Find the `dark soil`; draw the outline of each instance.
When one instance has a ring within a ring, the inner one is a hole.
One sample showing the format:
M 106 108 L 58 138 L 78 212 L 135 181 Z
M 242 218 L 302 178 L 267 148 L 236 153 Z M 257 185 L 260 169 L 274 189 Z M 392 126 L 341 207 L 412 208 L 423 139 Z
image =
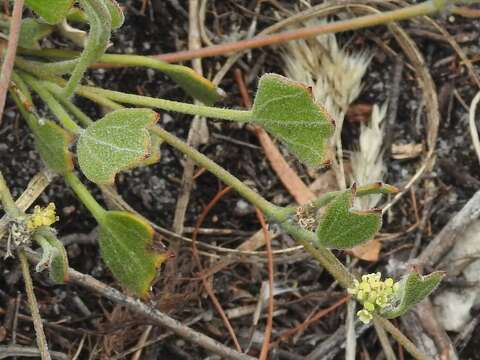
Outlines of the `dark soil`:
M 424 55 L 439 93 L 442 119 L 440 127 L 435 169 L 427 176 L 436 184 L 436 197 L 419 250 L 429 243 L 448 221 L 474 194 L 480 182 L 480 171 L 468 130 L 467 111 L 453 95 L 454 90 L 469 104 L 476 90 L 473 81 L 447 42 L 421 33 L 415 34 L 415 25 L 405 24 Z M 121 307 L 75 286 L 53 285 L 44 273 L 34 274 L 37 295 L 51 349 L 73 355 L 84 336 L 86 340 L 78 359 L 100 358 L 109 359 L 136 345 L 146 322 Z M 142 1 L 120 1 L 125 8 L 126 23 L 114 36 L 110 52 L 152 54 L 164 53 L 185 49 L 188 35 L 187 1 L 148 1 L 145 12 L 141 13 Z M 255 135 L 240 126 L 225 122 L 210 121 L 209 127 L 211 134 L 209 143 L 200 147 L 200 151 L 255 188 L 267 198 L 282 206 L 293 201 L 267 162 Z M 276 297 L 277 309 L 282 313 L 274 319 L 273 338 L 304 321 L 307 316 L 338 301 L 342 295 L 338 288 L 331 289 L 332 279 L 312 258 L 304 257 L 299 260 L 282 258 L 275 267 L 276 287 L 285 289 L 296 288 Z M 162 157 L 158 164 L 121 173 L 116 180 L 117 191 L 135 210 L 163 228 L 171 228 L 183 170 L 183 157 L 168 146 L 162 146 Z M 162 273 L 153 289 L 151 302 L 184 323 L 196 318 L 193 328 L 234 347 L 218 315 L 203 291 L 192 262 L 190 244 L 185 244 L 177 256 L 179 271 L 167 278 L 175 283 L 175 292 L 166 293 Z M 71 267 L 118 287 L 100 258 L 94 235 L 95 222 L 61 179 L 57 178 L 38 200 L 38 205 L 55 201 L 60 218 L 57 228 L 60 236 L 82 235 L 83 242 L 67 245 Z M 0 129 L 0 168 L 14 196 L 19 196 L 29 181 L 42 167 L 28 129 L 15 110 L 10 101 Z M 364 89 L 356 104 L 382 103 L 387 100 L 392 81 L 395 60 L 375 45 L 372 36 L 402 52 L 391 36 L 382 26 L 370 30 L 354 32 L 354 41 L 348 41 L 352 34 L 343 34 L 338 38 L 353 49 L 367 47 L 375 49 L 375 56 L 364 80 Z M 262 283 L 267 277 L 265 262 L 238 258 L 234 263 L 215 275 L 213 285 L 224 310 L 256 304 Z M 17 261 L 9 259 L 0 264 L 0 344 L 9 344 L 12 338 L 12 325 L 7 319 L 18 300 L 17 344 L 34 346 L 34 336 Z M 255 211 L 231 191 L 211 211 L 202 227 L 233 230 L 231 236 L 200 236 L 200 241 L 232 248 L 241 244 L 249 234 L 259 229 Z M 184 101 L 192 101 L 161 73 L 140 69 L 91 70 L 89 80 L 101 87 Z M 425 143 L 425 114 L 416 125 L 422 94 L 411 70 L 404 70 L 400 87 L 398 118 L 390 129 L 392 142 L 398 144 Z M 209 1 L 206 23 L 214 42 L 227 41 L 225 37 L 235 31 L 247 32 L 255 12 L 255 1 L 216 1 Z M 296 336 L 273 347 L 271 359 L 301 359 L 345 323 L 345 307 L 340 307 Z M 204 359 L 210 354 L 176 336 L 171 336 L 145 349 L 141 359 Z M 223 185 L 212 174 L 204 173 L 195 182 L 184 226 L 193 228 L 198 216 Z M 377 263 L 358 262 L 356 272 L 383 271 L 391 259 L 406 260 L 417 236 L 418 229 L 383 245 L 381 257 Z M 479 53 L 480 20 L 458 17 L 452 22 L 444 16 L 439 21 L 452 35 L 469 35 L 461 47 L 471 56 Z M 253 51 L 253 57 L 243 57 L 237 66 L 247 75 L 250 69 L 257 68 L 260 75 L 265 72 L 283 72 L 275 47 Z M 403 231 L 416 222 L 411 196 L 405 196 L 393 209 L 382 229 L 382 233 L 395 233 Z M 421 164 L 421 159 L 399 160 L 388 159 L 388 183 L 402 187 Z M 374 330 L 370 328 L 359 337 L 359 359 L 384 358 Z M 258 19 L 257 32 L 275 22 L 275 14 L 284 8 L 292 10 L 292 1 L 264 2 Z M 162 114 L 161 126 L 185 139 L 191 119 L 188 115 Z M 232 325 L 244 349 L 252 337 L 253 323 L 251 314 L 233 320 Z M 219 106 L 240 107 L 241 99 L 233 76 L 230 72 L 220 85 L 229 95 Z M 460 359 L 479 359 L 479 325 L 460 353 Z M 358 133 L 358 123 L 346 121 L 344 138 L 344 148 L 353 149 Z M 260 319 L 249 350 L 252 356 L 258 356 L 265 319 Z M 223 62 L 223 57 L 203 60 L 205 74 L 215 73 Z M 100 117 L 103 111 L 86 100 L 75 100 L 91 116 Z M 287 155 L 289 161 L 308 184 L 313 181 L 305 167 Z M 414 189 L 420 212 L 427 194 L 422 180 Z M 276 248 L 294 246 L 288 236 L 278 236 L 272 245 Z M 149 339 L 164 334 L 164 329 L 154 328 Z M 251 95 L 255 88 L 256 76 L 252 76 L 248 85 Z M 102 199 L 101 191 L 88 183 L 97 198 Z M 204 257 L 204 267 L 211 266 L 209 258 Z M 344 358 L 342 350 L 335 359 Z M 346 254 L 337 253 L 344 260 Z

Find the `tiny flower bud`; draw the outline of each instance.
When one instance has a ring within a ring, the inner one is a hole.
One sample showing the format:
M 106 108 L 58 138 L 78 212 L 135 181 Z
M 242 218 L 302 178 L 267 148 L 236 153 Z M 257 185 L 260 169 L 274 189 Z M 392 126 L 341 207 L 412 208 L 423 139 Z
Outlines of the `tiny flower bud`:
M 363 309 L 359 311 L 358 310 L 357 315 L 361 321 L 365 324 L 368 324 L 373 319 L 373 315 L 368 311 L 364 309 Z

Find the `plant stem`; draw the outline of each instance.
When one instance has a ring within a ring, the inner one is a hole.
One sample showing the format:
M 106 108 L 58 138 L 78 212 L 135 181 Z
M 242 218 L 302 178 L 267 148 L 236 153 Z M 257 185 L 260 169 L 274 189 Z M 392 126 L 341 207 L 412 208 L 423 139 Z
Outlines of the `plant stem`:
M 339 260 L 327 248 L 314 246 L 315 240 L 315 234 L 302 229 L 295 225 L 290 223 L 286 218 L 284 209 L 276 206 L 266 200 L 260 195 L 252 190 L 237 178 L 208 158 L 173 135 L 159 127 L 155 127 L 150 130 L 172 146 L 176 148 L 212 173 L 228 185 L 232 187 L 241 195 L 255 206 L 260 209 L 270 218 L 280 223 L 281 227 L 304 246 L 306 250 L 312 254 L 343 286 L 348 287 L 354 279 Z
M 323 267 L 337 280 L 342 287 L 347 288 L 351 286 L 354 278 L 345 267 L 330 250 L 318 244 L 316 240 L 316 235 L 312 232 L 302 229 L 288 221 L 284 221 L 279 224 L 286 232 L 294 238 L 296 242 L 304 246 L 305 250 L 311 254 L 320 264 Z
M 105 215 L 106 211 L 95 199 L 84 185 L 73 172 L 65 174 L 64 178 L 66 182 L 73 190 L 81 201 L 87 208 L 98 222 L 100 224 Z
M 379 182 L 369 184 L 357 187 L 355 194 L 357 197 L 361 197 L 370 195 L 375 194 L 393 194 L 399 191 L 396 187 L 386 184 Z M 308 208 L 317 209 L 325 206 L 329 203 L 339 194 L 344 191 L 333 191 L 324 194 L 312 201 L 302 206 L 304 208 Z M 290 214 L 295 214 L 299 206 L 290 206 L 284 209 Z
M 169 73 L 172 69 L 173 66 L 177 66 L 155 58 L 141 55 L 114 54 L 104 54 L 98 61 L 99 64 L 112 64 L 119 65 L 132 66 L 145 67 L 159 70 L 163 72 Z
M 186 103 L 169 100 L 131 94 L 99 88 L 91 86 L 85 86 L 79 85 L 76 91 L 77 94 L 89 98 L 93 101 L 106 103 L 107 107 L 112 101 L 151 108 L 158 108 L 163 110 L 221 119 L 234 121 L 242 123 L 246 123 L 251 121 L 253 116 L 251 111 L 219 108 L 195 104 Z M 47 80 L 41 81 L 42 85 L 50 89 L 53 89 L 52 83 L 59 85 L 63 85 L 67 82 L 60 78 L 50 76 Z M 23 66 L 19 66 L 24 70 L 29 71 Z
M 26 292 L 36 334 L 36 339 L 37 345 L 39 349 L 42 360 L 50 360 L 51 358 L 48 349 L 46 338 L 44 333 L 42 321 L 39 313 L 38 304 L 34 292 L 32 279 L 30 275 L 28 260 L 25 253 L 23 249 L 19 249 L 17 253 L 21 264 L 22 274 L 24 279 Z
M 205 168 L 228 185 L 232 186 L 240 195 L 262 210 L 268 217 L 273 217 L 278 218 L 282 216 L 282 208 L 276 206 L 265 199 L 223 168 L 198 151 L 168 132 L 161 128 L 156 126 L 150 129 L 150 131 L 158 136 L 166 142 L 173 146 Z
M 250 122 L 252 118 L 252 114 L 251 111 L 227 109 L 206 106 L 202 105 L 185 103 L 163 99 L 130 94 L 87 86 L 80 86 L 79 89 L 88 90 L 93 93 L 121 103 L 125 103 L 133 105 L 149 107 L 150 108 L 157 108 L 168 111 L 173 111 L 188 114 L 234 121 L 243 123 Z
M 375 314 L 374 316 L 375 321 L 391 334 L 399 344 L 401 344 L 415 359 L 420 360 L 428 360 L 428 358 L 418 350 L 414 343 L 413 343 L 395 326 L 388 320 L 381 317 Z
M 111 110 L 116 110 L 125 108 L 124 106 L 117 103 L 105 97 L 84 89 L 81 86 L 77 89 L 76 94 L 86 98 L 94 102 Z M 65 98 L 61 93 L 62 89 L 55 83 L 48 81 L 43 81 L 42 84 L 46 88 L 56 96 L 61 96 L 67 101 L 72 101 Z M 61 81 L 65 81 L 62 78 Z
M 80 109 L 69 99 L 65 97 L 62 93 L 62 88 L 61 88 L 55 84 L 47 82 L 43 82 L 44 86 L 49 92 L 53 94 L 58 101 L 73 115 L 77 118 L 84 127 L 88 127 L 90 125 L 94 122 L 91 118 Z
M 75 134 L 77 134 L 82 130 L 72 119 L 68 113 L 63 107 L 47 89 L 45 89 L 41 82 L 37 80 L 32 76 L 26 73 L 22 73 L 20 76 L 41 98 L 48 106 L 52 112 L 57 118 L 63 126 L 66 129 L 70 131 Z
M 46 58 L 61 59 L 65 59 L 65 61 L 50 63 L 45 63 L 31 62 L 27 60 L 21 60 L 26 64 L 31 64 L 34 66 L 38 66 L 38 70 L 54 72 L 58 74 L 64 74 L 72 70 L 77 62 L 76 58 L 80 56 L 81 52 L 61 49 L 30 49 L 20 48 L 19 53 L 23 55 L 27 55 L 38 56 Z M 95 64 L 91 67 L 103 67 L 108 64 L 110 66 L 131 66 L 144 67 L 156 69 L 167 73 L 171 71 L 175 65 L 170 64 L 162 60 L 148 56 L 131 54 L 103 54 L 98 60 L 97 64 Z
M 373 324 L 377 334 L 377 336 L 383 349 L 384 354 L 386 360 L 397 360 L 395 353 L 393 350 L 389 340 L 388 335 L 384 327 L 381 324 L 380 325 L 376 319 L 373 319 Z
M 78 59 L 69 60 L 54 62 L 43 62 L 33 61 L 27 60 L 21 57 L 17 57 L 15 63 L 17 66 L 20 65 L 25 68 L 29 68 L 31 72 L 38 73 L 44 75 L 61 75 L 68 74 L 75 66 L 78 62 Z
M 93 101 L 100 103 L 101 102 L 111 108 L 117 108 L 120 106 L 113 101 L 152 108 L 157 108 L 168 111 L 173 111 L 188 114 L 234 121 L 243 123 L 250 122 L 253 116 L 251 111 L 218 108 L 202 105 L 186 103 L 163 99 L 124 93 L 90 86 L 85 86 L 79 85 L 76 90 L 76 94 L 89 98 Z M 66 81 L 61 78 L 41 73 L 36 74 L 45 80 L 39 82 L 46 88 L 56 91 L 52 84 L 65 85 Z M 32 72 L 25 63 L 17 63 L 18 67 L 27 72 Z
M 191 158 L 216 176 L 225 183 L 233 188 L 241 195 L 262 211 L 269 217 L 280 224 L 280 226 L 310 253 L 344 288 L 350 287 L 354 278 L 345 267 L 330 250 L 317 244 L 315 234 L 309 231 L 302 229 L 288 219 L 289 209 L 280 208 L 270 203 L 234 176 L 217 164 L 173 135 L 158 127 L 155 127 L 150 130 L 172 146 Z M 403 345 L 408 352 L 418 360 L 426 360 L 425 356 L 389 321 L 378 316 L 374 316 L 378 323 L 386 329 L 399 343 Z M 365 192 L 370 191 L 371 187 L 366 187 Z
M 5 211 L 10 217 L 15 218 L 21 216 L 21 212 L 16 205 L 5 180 L 2 173 L 0 171 L 0 200 L 3 206 Z
M 79 57 L 81 53 L 77 51 L 65 49 L 47 48 L 43 49 L 34 49 L 18 48 L 18 52 L 23 55 L 29 55 L 38 57 L 42 57 L 50 59 L 73 59 Z

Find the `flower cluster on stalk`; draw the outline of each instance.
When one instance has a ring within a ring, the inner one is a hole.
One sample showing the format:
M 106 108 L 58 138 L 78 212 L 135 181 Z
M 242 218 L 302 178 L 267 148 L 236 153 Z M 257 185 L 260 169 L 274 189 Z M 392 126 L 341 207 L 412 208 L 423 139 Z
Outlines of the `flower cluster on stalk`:
M 363 309 L 358 311 L 357 315 L 363 323 L 368 324 L 373 318 L 374 313 L 392 304 L 392 303 L 399 288 L 399 283 L 394 281 L 392 278 L 387 278 L 382 281 L 380 272 L 378 272 L 362 276 L 361 281 L 355 280 L 352 288 L 346 290 L 352 295 L 363 305 Z
M 56 215 L 56 209 L 54 203 L 49 203 L 44 209 L 39 206 L 35 206 L 33 213 L 28 217 L 27 222 L 27 226 L 28 230 L 32 231 L 42 226 L 49 226 L 56 222 L 59 218 Z

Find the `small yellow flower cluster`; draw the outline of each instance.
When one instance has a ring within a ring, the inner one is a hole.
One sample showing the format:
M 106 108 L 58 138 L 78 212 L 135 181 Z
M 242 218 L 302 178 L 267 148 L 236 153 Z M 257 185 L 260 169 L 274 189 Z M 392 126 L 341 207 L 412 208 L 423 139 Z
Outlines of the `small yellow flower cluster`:
M 30 232 L 42 226 L 49 226 L 59 220 L 58 216 L 56 216 L 55 207 L 55 203 L 49 203 L 44 209 L 39 206 L 35 206 L 33 213 L 28 217 L 27 222 L 27 227 Z
M 357 312 L 357 315 L 363 323 L 367 324 L 373 319 L 373 313 L 377 310 L 382 309 L 391 304 L 394 294 L 398 291 L 399 283 L 394 283 L 393 278 L 388 278 L 383 281 L 381 279 L 381 273 L 379 272 L 362 276 L 361 282 L 354 280 L 354 286 L 346 291 L 355 296 L 357 300 L 363 304 L 363 309 Z

